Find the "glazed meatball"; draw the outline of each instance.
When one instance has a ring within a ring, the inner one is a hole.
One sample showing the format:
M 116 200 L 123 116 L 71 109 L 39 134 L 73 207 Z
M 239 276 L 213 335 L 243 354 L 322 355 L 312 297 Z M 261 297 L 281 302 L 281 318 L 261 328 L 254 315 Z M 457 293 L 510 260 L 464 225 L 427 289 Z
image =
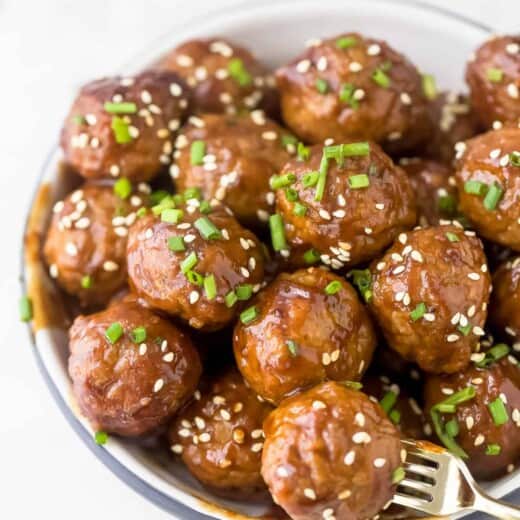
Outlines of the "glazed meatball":
M 351 520 L 372 518 L 389 503 L 394 493 L 395 470 L 400 466 L 400 439 L 399 432 L 386 416 L 384 411 L 361 392 L 349 389 L 338 383 L 329 382 L 321 384 L 306 392 L 288 399 L 277 409 L 270 414 L 264 423 L 265 440 L 262 458 L 262 475 L 270 490 L 274 500 L 295 520 L 313 520 L 332 518 Z
M 459 142 L 464 141 L 474 136 L 478 133 L 479 128 L 475 112 L 470 105 L 466 96 L 449 91 L 440 93 L 430 102 L 430 113 L 433 123 L 433 130 L 428 139 L 424 152 L 426 156 L 448 165 L 452 165 L 455 155 L 455 145 Z
M 426 138 L 431 128 L 427 100 L 422 91 L 421 78 L 416 69 L 406 58 L 382 41 L 364 37 L 354 32 L 334 38 L 316 42 L 289 64 L 279 69 L 276 74 L 281 100 L 281 107 L 284 121 L 304 141 L 318 143 L 330 138 L 338 142 L 360 139 L 368 139 L 377 142 L 390 151 L 397 152 L 413 149 Z
M 478 48 L 474 57 L 467 65 L 466 74 L 466 80 L 470 88 L 471 101 L 482 125 L 490 129 L 495 122 L 510 122 L 515 123 L 520 120 L 520 36 L 501 36 L 490 39 Z
M 54 213 L 47 235 L 44 247 L 44 254 L 49 267 L 50 275 L 69 293 L 78 297 L 83 305 L 106 303 L 114 294 L 125 286 L 127 278 L 126 259 L 126 248 L 128 228 L 136 219 L 136 214 L 145 202 L 147 195 L 131 188 L 121 194 L 124 198 L 116 194 L 113 187 L 87 183 L 54 205 Z
M 416 212 L 412 187 L 405 173 L 375 143 L 352 143 L 333 147 L 314 146 L 309 151 L 309 157 L 307 161 L 292 160 L 286 164 L 281 174 L 274 182 L 284 185 L 276 191 L 276 208 L 285 223 L 285 236 L 294 262 L 304 264 L 297 257 L 300 251 L 317 251 L 322 262 L 337 270 L 373 259 L 386 248 L 400 232 L 413 226 L 416 221 Z M 337 159 L 327 159 L 328 154 L 334 154 Z M 282 248 L 282 253 L 289 254 Z
M 232 495 L 238 491 L 241 496 L 265 489 L 265 485 L 260 474 L 261 454 L 263 443 L 263 420 L 273 408 L 258 399 L 255 393 L 246 386 L 240 374 L 234 370 L 230 370 L 214 380 L 206 393 L 195 392 L 195 400 L 180 413 L 170 428 L 169 437 L 172 452 L 180 455 L 192 474 L 205 485 L 221 494 Z
M 493 275 L 493 290 L 490 307 L 490 321 L 502 337 L 508 337 L 515 342 L 520 342 L 520 257 L 517 257 L 502 264 Z
M 265 289 L 261 291 L 252 303 L 255 313 L 255 319 L 248 323 L 239 322 L 235 327 L 233 341 L 235 356 L 238 367 L 251 387 L 265 399 L 278 404 L 284 397 L 325 380 L 359 380 L 370 363 L 376 340 L 371 322 L 354 289 L 343 279 L 321 268 L 310 268 L 290 274 L 281 274 Z
M 160 69 L 175 72 L 183 78 L 192 90 L 194 109 L 200 113 L 208 112 L 233 114 L 260 108 L 274 116 L 278 111 L 278 99 L 274 79 L 269 72 L 248 50 L 222 38 L 212 38 L 210 39 L 195 39 L 183 43 L 162 57 L 153 67 Z
M 483 328 L 487 313 L 487 306 L 491 285 L 485 257 L 480 240 L 471 232 L 454 225 L 444 225 L 436 227 L 418 229 L 408 233 L 403 233 L 383 257 L 372 264 L 372 297 L 369 303 L 390 347 L 407 359 L 416 362 L 424 371 L 452 373 L 464 369 L 469 363 L 471 354 L 478 344 L 480 336 L 484 334 Z
M 150 214 L 138 220 L 130 230 L 127 249 L 128 270 L 131 287 L 152 307 L 178 317 L 194 328 L 209 331 L 221 329 L 232 322 L 248 298 L 260 289 L 263 279 L 263 255 L 260 242 L 251 232 L 245 229 L 229 214 L 227 209 L 219 204 L 207 205 L 195 198 L 190 198 L 180 207 L 170 209 L 169 197 L 152 209 L 158 214 Z
M 453 451 L 463 457 L 474 477 L 478 479 L 491 480 L 513 470 L 520 458 L 520 369 L 512 356 L 507 356 L 485 368 L 480 368 L 473 364 L 462 372 L 447 376 L 430 376 L 427 380 L 425 390 L 426 407 L 437 416 L 436 432 L 442 442 Z M 455 413 L 435 412 L 436 405 L 447 400 L 456 401 Z
M 485 238 L 520 252 L 520 206 L 517 201 L 520 196 L 520 128 L 503 128 L 480 135 L 469 141 L 459 149 L 461 155 L 457 164 L 456 178 L 460 201 L 460 209 L 471 221 L 478 232 Z
M 175 183 L 179 189 L 183 190 L 189 187 L 199 187 L 205 198 L 220 200 L 230 208 L 239 221 L 248 226 L 254 226 L 266 221 L 273 208 L 274 196 L 269 185 L 269 180 L 274 174 L 278 174 L 290 157 L 288 150 L 294 150 L 294 138 L 277 124 L 265 118 L 262 111 L 256 111 L 249 115 L 240 116 L 210 115 L 190 118 L 189 123 L 183 130 L 177 141 L 176 166 L 174 173 Z M 197 151 L 197 146 L 200 150 L 199 156 L 193 156 Z
M 439 162 L 423 159 L 413 158 L 400 160 L 400 165 L 407 173 L 415 193 L 420 225 L 424 226 L 431 225 L 436 225 L 443 220 L 452 220 L 457 214 L 457 191 L 455 187 L 455 181 L 450 168 Z
M 85 178 L 97 178 L 125 177 L 135 181 L 145 181 L 152 178 L 170 163 L 175 132 L 181 124 L 188 105 L 187 90 L 182 80 L 174 73 L 148 71 L 132 78 L 117 77 L 100 79 L 83 86 L 73 104 L 65 121 L 61 136 L 61 144 L 67 162 Z
M 201 366 L 198 354 L 189 338 L 171 323 L 133 302 L 120 302 L 99 313 L 76 318 L 70 330 L 70 346 L 69 373 L 73 383 L 73 392 L 82 412 L 89 420 L 94 429 L 126 436 L 137 436 L 150 433 L 166 422 L 195 391 L 201 372 Z

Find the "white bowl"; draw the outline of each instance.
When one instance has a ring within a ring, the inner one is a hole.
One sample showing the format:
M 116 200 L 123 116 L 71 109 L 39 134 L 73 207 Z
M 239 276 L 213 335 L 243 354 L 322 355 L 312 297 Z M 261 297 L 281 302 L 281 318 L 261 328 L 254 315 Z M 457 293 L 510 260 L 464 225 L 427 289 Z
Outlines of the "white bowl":
M 271 0 L 238 6 L 200 18 L 183 28 L 175 27 L 127 66 L 114 72 L 128 74 L 139 70 L 182 40 L 195 36 L 219 35 L 228 37 L 252 49 L 260 59 L 273 67 L 290 59 L 302 50 L 305 41 L 312 37 L 328 36 L 347 31 L 356 31 L 387 40 L 390 44 L 407 55 L 423 70 L 435 75 L 441 88 L 464 89 L 463 74 L 468 55 L 491 33 L 488 27 L 446 11 L 411 1 L 354 0 L 282 1 Z M 33 336 L 37 361 L 54 397 L 72 426 L 99 459 L 137 491 L 177 517 L 194 518 L 204 515 L 215 518 L 239 518 L 243 515 L 259 516 L 266 512 L 266 504 L 223 500 L 208 493 L 190 476 L 184 467 L 167 456 L 159 457 L 131 443 L 112 437 L 104 447 L 95 446 L 90 427 L 77 413 L 70 401 L 70 383 L 67 373 L 67 338 L 65 329 L 48 323 L 36 314 Z M 28 220 L 28 238 L 24 259 L 24 288 L 36 302 L 36 312 L 45 307 L 59 308 L 45 269 L 39 260 L 38 251 L 53 202 L 63 195 L 64 186 L 57 182 L 60 153 L 56 147 L 44 165 L 31 216 Z M 494 497 L 501 497 L 517 489 L 520 484 L 520 472 L 518 471 L 486 486 Z

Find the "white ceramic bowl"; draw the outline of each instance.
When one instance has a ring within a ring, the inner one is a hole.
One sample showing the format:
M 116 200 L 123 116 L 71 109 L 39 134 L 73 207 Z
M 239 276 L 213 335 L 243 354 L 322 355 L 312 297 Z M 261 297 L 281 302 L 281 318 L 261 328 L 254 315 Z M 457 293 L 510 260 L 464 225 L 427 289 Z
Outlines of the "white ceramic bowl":
M 244 4 L 200 18 L 183 28 L 175 27 L 127 66 L 114 72 L 127 74 L 135 72 L 181 41 L 194 36 L 223 35 L 252 49 L 260 59 L 273 67 L 291 58 L 301 51 L 306 40 L 312 37 L 328 36 L 347 31 L 356 31 L 385 40 L 404 53 L 423 70 L 434 74 L 441 88 L 464 89 L 463 74 L 466 60 L 479 43 L 489 35 L 489 28 L 449 12 L 412 1 L 355 0 L 285 1 L 270 0 Z M 156 457 L 135 445 L 112 437 L 104 447 L 94 445 L 91 428 L 74 410 L 69 399 L 70 387 L 66 365 L 67 340 L 66 331 L 36 316 L 33 336 L 37 361 L 54 397 L 72 426 L 99 459 L 133 488 L 177 517 L 200 518 L 206 515 L 215 518 L 239 518 L 243 515 L 260 516 L 266 509 L 265 504 L 224 500 L 211 495 L 192 478 L 181 464 L 175 463 L 168 457 Z M 24 291 L 28 289 L 34 299 L 39 300 L 39 307 L 59 308 L 44 266 L 39 262 L 38 249 L 53 202 L 63 195 L 63 185 L 56 181 L 60 153 L 56 148 L 45 163 L 27 229 L 29 234 L 24 260 Z M 518 471 L 487 486 L 488 491 L 495 497 L 502 497 L 520 487 L 520 475 Z

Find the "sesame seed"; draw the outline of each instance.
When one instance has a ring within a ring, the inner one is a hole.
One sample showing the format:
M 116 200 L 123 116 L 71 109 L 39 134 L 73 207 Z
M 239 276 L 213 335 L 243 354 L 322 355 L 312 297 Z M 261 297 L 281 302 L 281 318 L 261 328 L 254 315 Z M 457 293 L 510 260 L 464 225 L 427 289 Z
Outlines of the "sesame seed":
M 474 442 L 474 446 L 478 446 L 484 443 L 485 439 L 485 436 L 482 434 L 478 434 Z
M 103 263 L 103 269 L 107 272 L 114 272 L 118 270 L 119 269 L 119 265 L 115 262 L 110 260 L 108 260 Z
M 182 88 L 179 84 L 175 83 L 171 83 L 169 87 L 170 94 L 174 97 L 178 97 L 182 95 Z
M 352 441 L 357 444 L 366 444 L 370 443 L 371 439 L 370 435 L 366 432 L 360 431 L 362 432 L 356 432 L 352 437 Z
M 457 334 L 451 334 L 447 336 L 447 342 L 450 343 L 458 341 L 459 337 Z
M 520 91 L 518 87 L 515 83 L 511 83 L 507 85 L 506 89 L 508 96 L 512 98 L 513 99 L 518 99 L 520 96 Z
M 432 313 L 426 313 L 423 315 L 423 319 L 428 322 L 434 322 L 435 320 L 435 315 Z
M 467 315 L 470 319 L 471 318 L 475 315 L 476 309 L 475 305 L 473 305 L 468 308 Z
M 200 296 L 200 294 L 196 291 L 194 290 L 190 292 L 189 296 L 189 300 L 190 304 L 194 304 L 199 300 Z
M 492 159 L 496 159 L 500 156 L 501 152 L 501 150 L 499 149 L 494 149 L 489 153 L 489 157 Z
M 316 500 L 316 494 L 314 490 L 310 488 L 305 488 L 303 491 L 304 496 L 312 500 Z
M 400 265 L 396 267 L 395 267 L 392 272 L 395 276 L 396 275 L 403 273 L 405 271 L 405 267 L 404 265 Z
M 399 242 L 404 245 L 407 243 L 407 235 L 404 233 L 400 233 L 398 237 Z
M 325 403 L 321 402 L 323 401 L 315 400 L 312 404 L 312 408 L 315 410 L 325 409 L 326 407 Z
M 178 430 L 178 435 L 184 438 L 186 438 L 190 436 L 191 434 L 190 430 L 186 428 L 185 428 Z
M 256 453 L 261 451 L 263 447 L 263 443 L 261 442 L 257 443 L 254 443 L 251 447 L 251 451 L 255 452 Z
M 221 409 L 220 412 L 221 417 L 225 420 L 228 421 L 231 419 L 231 415 L 227 410 L 223 409 Z
M 377 262 L 376 269 L 379 271 L 381 271 L 385 268 L 386 264 L 385 262 L 379 262 L 378 264 Z
M 281 478 L 285 478 L 289 476 L 289 473 L 287 469 L 283 466 L 278 466 L 276 470 L 276 475 Z
M 362 70 L 363 68 L 364 67 L 360 64 L 362 63 L 356 62 L 354 61 L 349 64 L 349 70 L 352 72 L 358 72 Z
M 157 379 L 154 385 L 153 391 L 156 393 L 160 391 L 163 387 L 164 385 L 164 381 L 162 378 L 158 378 L 160 379 Z
M 171 446 L 171 451 L 175 453 L 176 454 L 182 454 L 183 450 L 183 447 L 179 444 L 175 444 Z
M 385 204 L 383 203 L 376 203 L 375 206 L 376 209 L 380 210 L 384 210 L 385 208 Z
M 325 367 L 326 366 L 330 365 L 331 361 L 331 358 L 329 353 L 323 353 L 322 356 L 322 363 Z
M 475 272 L 470 272 L 472 273 L 468 273 L 467 276 L 470 280 L 477 281 L 480 279 L 480 274 Z
M 354 420 L 354 424 L 358 426 L 363 427 L 365 424 L 365 417 L 363 413 L 359 412 L 358 411 L 355 415 Z
M 375 468 L 382 468 L 386 463 L 386 459 L 382 458 L 376 458 L 373 463 Z
M 162 359 L 166 362 L 172 362 L 174 358 L 174 353 L 172 352 L 168 352 L 170 353 L 165 354 Z
M 423 263 L 423 258 L 422 254 L 418 251 L 417 250 L 413 250 L 410 255 L 412 259 L 420 263 Z
M 52 278 L 54 279 L 58 277 L 59 272 L 58 271 L 58 266 L 55 264 L 51 264 L 49 267 L 49 273 L 51 277 Z
M 359 88 L 355 90 L 353 94 L 353 99 L 360 101 L 361 100 L 365 97 L 365 92 L 363 89 L 359 89 Z
M 480 327 L 478 326 L 474 326 L 472 330 L 473 334 L 477 336 L 484 336 L 485 334 L 484 330 Z
M 320 57 L 317 63 L 316 67 L 318 71 L 324 71 L 327 69 L 328 61 L 326 57 L 325 56 L 321 56 L 323 57 Z
M 146 354 L 147 350 L 147 345 L 143 343 L 139 345 L 139 353 L 141 356 Z
M 508 43 L 505 48 L 507 53 L 512 55 L 520 53 L 520 46 L 518 43 L 510 42 L 512 43 Z
M 331 220 L 331 216 L 329 212 L 323 209 L 320 209 L 318 213 L 319 213 L 319 216 L 325 220 Z
M 205 432 L 206 433 L 202 433 L 199 437 L 199 441 L 202 443 L 206 443 L 210 441 L 211 439 L 211 437 L 209 433 Z
M 405 105 L 410 105 L 412 102 L 412 100 L 409 94 L 405 92 L 403 92 L 402 94 L 401 92 L 400 98 L 401 102 Z

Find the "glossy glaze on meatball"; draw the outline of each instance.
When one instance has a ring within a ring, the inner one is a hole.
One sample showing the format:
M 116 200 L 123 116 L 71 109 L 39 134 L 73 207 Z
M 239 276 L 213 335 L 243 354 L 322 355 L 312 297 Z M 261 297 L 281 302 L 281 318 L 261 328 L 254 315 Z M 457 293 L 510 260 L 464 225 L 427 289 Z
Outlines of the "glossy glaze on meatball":
M 495 36 L 481 45 L 477 50 L 473 59 L 468 62 L 466 72 L 466 80 L 470 88 L 470 96 L 472 104 L 482 125 L 487 128 L 491 128 L 496 122 L 504 123 L 508 122 L 517 123 L 520 119 L 520 36 Z
M 195 393 L 195 400 L 179 414 L 170 428 L 169 437 L 172 452 L 181 456 L 191 473 L 202 483 L 218 493 L 232 496 L 238 492 L 242 496 L 264 489 L 265 485 L 260 474 L 261 456 L 263 445 L 263 420 L 273 408 L 266 403 L 260 401 L 255 393 L 246 386 L 241 375 L 236 370 L 232 369 L 213 380 L 208 391 Z
M 504 128 L 482 134 L 461 145 L 457 165 L 456 178 L 460 202 L 460 209 L 472 223 L 475 229 L 485 238 L 520 252 L 520 206 L 518 202 L 520 195 L 520 128 Z
M 184 118 L 188 105 L 187 88 L 177 74 L 166 72 L 146 71 L 134 77 L 116 77 L 97 80 L 83 86 L 75 100 L 65 121 L 61 136 L 61 144 L 66 161 L 85 178 L 102 178 L 125 177 L 135 181 L 148 181 L 171 163 L 174 137 Z
M 399 432 L 386 416 L 381 407 L 371 401 L 366 395 L 337 383 L 330 382 L 319 385 L 308 391 L 284 401 L 281 406 L 270 414 L 264 424 L 265 440 L 262 458 L 262 475 L 270 490 L 274 500 L 295 520 L 333 518 L 349 520 L 359 520 L 374 517 L 390 502 L 395 490 L 393 480 L 394 472 L 400 465 L 400 439 Z
M 198 117 L 191 117 L 176 141 L 176 167 L 173 172 L 176 186 L 181 190 L 191 187 L 199 187 L 204 197 L 209 200 L 215 198 L 228 206 L 239 221 L 248 226 L 257 226 L 261 223 L 265 223 L 274 206 L 274 196 L 269 184 L 269 179 L 280 171 L 296 149 L 294 137 L 276 123 L 266 118 L 262 111 L 255 111 L 249 115 L 231 116 L 211 114 Z M 196 157 L 197 148 L 201 149 Z
M 422 91 L 421 77 L 414 66 L 402 55 L 382 41 L 366 37 L 356 33 L 348 33 L 334 38 L 316 41 L 292 62 L 278 70 L 276 75 L 280 93 L 283 118 L 287 125 L 304 141 L 319 143 L 331 138 L 338 142 L 360 139 L 369 139 L 379 143 L 385 148 L 394 152 L 412 149 L 426 138 L 431 126 L 427 105 L 427 99 Z
M 107 310 L 87 316 L 78 316 L 70 330 L 70 346 L 69 373 L 73 383 L 73 392 L 82 412 L 88 419 L 94 429 L 126 436 L 137 436 L 151 433 L 168 420 L 194 393 L 202 370 L 198 354 L 189 338 L 170 322 L 133 302 L 122 302 L 111 306 Z
M 442 225 L 401 234 L 384 256 L 371 264 L 372 282 L 372 297 L 369 303 L 390 347 L 407 359 L 416 362 L 424 371 L 452 373 L 464 369 L 469 363 L 471 354 L 476 348 L 483 331 L 491 285 L 486 260 L 480 240 L 470 231 L 465 231 L 456 225 Z
M 127 278 L 126 259 L 126 247 L 128 230 L 137 217 L 137 213 L 146 201 L 149 188 L 145 185 L 135 189 L 128 185 L 128 189 L 122 192 L 109 185 L 98 185 L 87 183 L 54 205 L 53 215 L 44 246 L 44 254 L 49 267 L 49 273 L 65 291 L 78 297 L 82 305 L 107 303 L 113 294 L 125 286 Z
M 421 226 L 436 225 L 443 220 L 451 220 L 457 216 L 458 197 L 452 169 L 439 162 L 425 159 L 413 158 L 409 159 L 401 159 L 399 163 L 408 175 L 415 193 L 418 212 L 418 222 Z
M 281 251 L 287 255 L 291 249 L 291 259 L 297 264 L 299 252 L 315 251 L 322 262 L 337 270 L 373 259 L 386 248 L 400 232 L 413 226 L 417 220 L 413 191 L 407 175 L 375 143 L 361 142 L 334 146 L 315 146 L 310 149 L 307 161 L 295 159 L 287 163 L 276 182 L 283 185 L 276 191 L 276 209 L 285 223 L 286 251 Z M 305 257 L 298 263 L 305 264 Z
M 322 268 L 310 268 L 290 274 L 281 274 L 251 302 L 256 312 L 255 319 L 248 323 L 237 322 L 233 338 L 235 357 L 238 367 L 251 387 L 265 399 L 277 403 L 287 396 L 325 380 L 359 380 L 370 363 L 376 340 L 371 322 L 354 289 L 343 279 Z
M 449 400 L 456 402 L 454 413 L 438 413 L 438 434 L 447 447 L 464 458 L 475 478 L 489 480 L 513 471 L 520 458 L 520 369 L 514 357 L 506 355 L 486 368 L 479 368 L 473 363 L 464 371 L 448 376 L 430 376 L 427 380 L 425 390 L 426 408 L 430 410 L 440 403 Z M 481 365 L 486 362 L 481 359 L 486 354 L 482 353 L 479 358 Z
M 222 38 L 211 38 L 209 39 L 197 39 L 186 41 L 162 57 L 153 67 L 175 72 L 183 78 L 191 89 L 194 103 L 194 110 L 199 113 L 205 112 L 234 114 L 259 108 L 274 116 L 278 111 L 278 95 L 276 91 L 274 78 L 264 66 L 245 48 Z
M 260 242 L 252 233 L 241 226 L 225 207 L 219 204 L 211 205 L 194 197 L 172 208 L 175 203 L 168 197 L 152 210 L 155 214 L 150 214 L 138 220 L 129 232 L 127 253 L 128 269 L 131 287 L 151 306 L 180 318 L 194 328 L 208 331 L 220 329 L 231 323 L 250 297 L 259 290 L 263 281 L 263 255 Z

